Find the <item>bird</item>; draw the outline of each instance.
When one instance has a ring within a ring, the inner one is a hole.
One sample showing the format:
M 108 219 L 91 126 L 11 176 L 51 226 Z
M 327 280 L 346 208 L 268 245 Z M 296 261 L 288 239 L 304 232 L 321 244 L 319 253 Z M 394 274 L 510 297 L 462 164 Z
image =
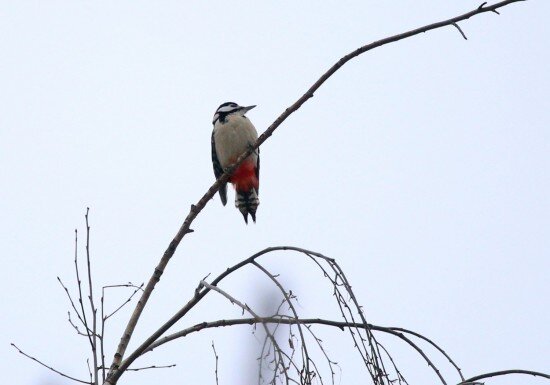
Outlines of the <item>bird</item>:
M 213 117 L 213 128 L 211 141 L 212 158 L 214 173 L 217 180 L 229 166 L 234 164 L 238 157 L 256 142 L 258 135 L 254 126 L 245 114 L 257 105 L 241 106 L 233 102 L 225 102 L 218 107 Z M 247 157 L 231 174 L 229 181 L 235 188 L 235 206 L 242 214 L 247 225 L 248 223 L 248 214 L 256 223 L 256 211 L 259 204 L 259 181 L 260 161 L 259 148 Z M 223 183 L 219 190 L 221 201 L 225 207 L 227 201 L 227 183 Z

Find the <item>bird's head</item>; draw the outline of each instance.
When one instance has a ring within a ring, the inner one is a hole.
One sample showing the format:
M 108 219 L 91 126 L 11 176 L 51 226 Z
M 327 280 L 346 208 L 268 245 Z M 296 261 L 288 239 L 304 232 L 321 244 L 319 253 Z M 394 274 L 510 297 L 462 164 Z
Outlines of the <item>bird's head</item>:
M 215 124 L 217 120 L 224 122 L 226 117 L 229 115 L 236 114 L 243 116 L 250 110 L 257 106 L 256 105 L 248 106 L 244 107 L 240 106 L 236 103 L 232 102 L 227 102 L 220 105 L 217 109 L 213 117 L 212 123 Z

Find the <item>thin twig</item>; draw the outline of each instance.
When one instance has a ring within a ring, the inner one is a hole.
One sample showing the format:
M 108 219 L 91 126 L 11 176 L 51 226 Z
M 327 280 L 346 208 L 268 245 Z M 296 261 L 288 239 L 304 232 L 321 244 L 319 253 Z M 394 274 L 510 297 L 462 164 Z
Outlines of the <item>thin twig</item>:
M 461 33 L 462 37 L 466 40 L 468 40 L 467 36 L 465 34 L 458 24 L 459 23 L 453 23 L 452 25 Z
M 80 305 L 82 316 L 81 320 L 83 324 L 88 335 L 88 340 L 93 351 L 94 345 L 92 337 L 92 329 L 90 329 L 87 319 L 84 304 L 82 292 L 82 287 L 79 270 L 78 263 L 78 232 L 75 228 L 75 253 L 74 257 L 75 271 L 77 281 L 78 293 L 79 294 L 78 301 Z
M 452 359 L 443 349 L 430 339 L 426 337 L 419 333 L 412 331 L 408 329 L 396 327 L 392 327 L 388 328 L 391 329 L 395 331 L 401 331 L 401 332 L 413 335 L 427 342 L 439 351 L 442 355 L 446 357 L 447 359 L 453 366 L 457 371 L 462 381 L 464 381 L 465 380 L 461 370 L 459 367 Z
M 288 117 L 297 110 L 308 100 L 312 98 L 321 85 L 345 64 L 352 59 L 372 49 L 432 30 L 453 24 L 470 18 L 481 13 L 490 12 L 510 4 L 525 0 L 505 0 L 486 7 L 482 7 L 453 18 L 443 21 L 431 24 L 399 34 L 379 40 L 363 46 L 344 56 L 327 71 L 293 104 L 284 111 L 266 130 L 251 147 L 238 157 L 233 166 L 228 168 L 216 181 L 196 204 L 192 205 L 186 218 L 164 253 L 148 282 L 144 291 L 136 306 L 124 331 L 113 359 L 106 382 L 115 385 L 122 373 L 121 364 L 127 348 L 141 314 L 156 284 L 160 279 L 167 265 L 184 236 L 192 231 L 191 225 L 196 217 L 217 192 L 222 185 L 227 182 L 233 172 L 250 154 L 261 146 Z
M 212 346 L 211 344 L 214 353 L 215 359 L 215 373 L 216 385 L 219 385 L 218 372 L 218 362 L 219 358 L 216 351 L 214 343 L 214 341 L 212 341 Z
M 133 282 L 129 282 L 126 284 L 121 284 L 107 285 L 102 287 L 103 289 L 118 288 L 134 288 L 138 290 L 139 291 L 143 291 L 144 282 L 143 284 L 142 282 L 139 286 L 132 283 Z
M 135 288 L 134 292 L 118 307 L 112 312 L 103 319 L 107 320 L 114 315 L 126 305 L 131 302 L 132 299 L 139 290 L 143 291 L 142 287 L 144 286 L 143 282 L 140 287 L 133 285 L 113 285 L 104 287 L 104 288 L 125 287 L 130 287 Z
M 400 385 L 403 381 L 403 383 L 408 384 L 408 383 L 397 366 L 393 358 L 390 354 L 388 350 L 382 345 L 380 344 L 381 349 L 382 349 L 389 359 L 395 371 L 397 376 L 397 380 Z M 389 381 L 393 383 L 396 381 Z
M 265 274 L 277 287 L 282 294 L 285 300 L 293 314 L 296 319 L 299 318 L 296 310 L 291 300 L 289 295 L 277 279 L 277 278 L 261 265 L 257 261 L 253 261 L 252 264 Z M 298 329 L 300 336 L 301 342 L 302 358 L 304 366 L 303 371 L 303 375 L 306 377 L 301 379 L 301 383 L 310 383 L 312 379 L 309 366 L 311 360 L 308 353 L 305 338 L 301 327 L 298 323 Z
M 104 314 L 105 310 L 105 306 L 104 299 L 105 295 L 104 292 L 105 288 L 102 286 L 102 294 L 100 300 L 101 306 L 100 304 L 101 312 L 101 330 L 100 347 L 101 365 L 102 379 L 102 383 L 104 383 L 106 378 L 105 357 L 104 347 L 105 327 L 105 323 L 106 323 Z
M 74 328 L 77 333 L 77 334 L 82 336 L 87 337 L 88 335 L 80 331 L 80 330 L 77 325 L 73 322 L 71 316 L 71 312 L 69 311 L 67 311 L 68 317 L 68 321 L 73 328 Z
M 88 371 L 90 380 L 90 384 L 91 383 L 93 382 L 93 376 L 92 371 L 90 367 L 90 361 L 88 357 L 86 360 L 86 362 Z
M 99 371 L 97 352 L 97 310 L 94 304 L 93 290 L 90 255 L 90 237 L 89 214 L 89 208 L 87 208 L 85 216 L 86 228 L 86 247 L 87 269 L 88 280 L 89 290 L 89 301 L 92 314 L 92 349 L 92 353 L 94 369 L 94 384 L 98 385 L 99 381 L 98 375 Z
M 171 364 L 169 365 L 153 365 L 145 367 L 135 368 L 129 368 L 126 370 L 131 371 L 138 371 L 152 369 L 160 369 L 171 368 L 176 366 L 176 364 Z
M 102 381 L 105 382 L 106 376 L 105 358 L 104 347 L 104 338 L 106 321 L 113 316 L 119 311 L 127 304 L 131 301 L 135 294 L 139 291 L 143 291 L 144 282 L 138 286 L 130 282 L 126 283 L 128 284 L 122 284 L 106 285 L 102 287 L 101 304 L 101 324 L 100 345 L 101 365 L 102 377 Z M 107 316 L 105 314 L 105 290 L 114 288 L 135 288 L 134 292 L 121 305 Z
M 348 329 L 357 350 L 361 356 L 374 384 L 378 384 L 379 381 L 384 382 L 384 378 L 388 379 L 388 375 L 385 369 L 381 354 L 378 348 L 378 344 L 368 327 L 368 324 L 361 308 L 345 275 L 342 270 L 333 258 L 329 258 L 321 254 L 300 248 L 294 247 L 288 247 L 287 249 L 302 253 L 309 257 L 319 268 L 327 279 L 329 279 L 333 286 L 333 294 L 336 298 L 338 307 L 345 322 L 356 324 L 355 316 L 351 308 L 348 304 L 340 287 L 343 287 L 353 303 L 358 314 L 363 322 L 364 328 L 354 327 L 356 330 Z M 321 264 L 322 260 L 327 264 L 334 275 L 332 279 L 330 272 Z M 361 334 L 363 328 L 368 336 L 366 341 Z M 365 343 L 368 340 L 370 348 L 370 354 Z
M 208 289 L 216 292 L 227 298 L 231 303 L 236 305 L 240 307 L 243 311 L 251 314 L 263 327 L 266 334 L 270 340 L 272 345 L 274 349 L 274 356 L 276 360 L 275 372 L 279 366 L 284 373 L 287 380 L 289 379 L 289 377 L 283 356 L 285 356 L 285 354 L 279 346 L 274 336 L 267 326 L 267 324 L 260 321 L 261 319 L 248 305 L 244 304 L 231 295 L 225 291 L 216 286 L 210 284 L 203 280 L 201 281 L 201 285 Z M 288 365 L 292 365 L 293 363 L 291 360 Z
M 29 355 L 24 352 L 18 347 L 13 343 L 11 343 L 11 347 L 12 345 L 19 353 L 43 366 L 52 371 L 64 377 L 80 383 L 87 384 L 92 384 L 92 382 L 81 380 L 61 372 L 61 371 L 57 370 L 50 366 L 37 359 L 36 358 Z
M 60 284 L 64 290 L 70 302 L 73 309 L 77 315 L 83 326 L 84 325 L 85 327 L 85 323 L 82 317 L 77 309 L 75 304 L 70 293 L 67 288 L 62 281 L 58 275 L 57 279 Z M 87 331 L 90 332 L 90 330 Z

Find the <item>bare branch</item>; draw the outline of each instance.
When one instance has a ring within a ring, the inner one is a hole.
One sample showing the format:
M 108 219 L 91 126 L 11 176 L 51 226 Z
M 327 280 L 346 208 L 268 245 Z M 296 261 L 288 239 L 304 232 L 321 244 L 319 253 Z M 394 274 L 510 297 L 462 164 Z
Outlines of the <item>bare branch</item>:
M 438 369 L 424 352 L 418 346 L 402 333 L 394 331 L 386 328 L 385 330 L 380 329 L 376 329 L 384 332 L 395 335 L 406 342 L 417 351 L 437 375 L 442 383 L 446 385 L 446 381 L 445 380 Z
M 92 382 L 81 380 L 61 372 L 46 364 L 36 358 L 29 355 L 24 352 L 18 347 L 13 343 L 11 343 L 11 347 L 12 345 L 19 353 L 43 366 L 52 371 L 64 377 L 77 382 L 85 384 L 92 384 Z
M 173 325 L 184 316 L 210 292 L 210 288 L 205 288 L 200 285 L 195 291 L 193 298 L 158 329 L 150 336 L 123 361 L 121 363 L 118 371 L 105 381 L 113 385 L 125 369 L 146 350 Z M 261 256 L 274 251 L 282 251 L 286 250 L 303 251 L 303 249 L 287 246 L 280 246 L 276 247 L 270 247 L 263 250 L 227 269 L 212 281 L 211 285 L 215 286 L 232 273 L 249 264 Z M 315 254 L 328 259 L 320 254 L 310 251 L 311 254 Z
M 287 249 L 302 253 L 309 257 L 319 268 L 327 279 L 332 283 L 335 297 L 342 316 L 345 321 L 356 325 L 354 313 L 340 289 L 341 286 L 348 295 L 353 303 L 356 311 L 363 322 L 364 327 L 355 327 L 355 330 L 349 329 L 350 334 L 359 353 L 374 383 L 384 382 L 384 378 L 391 382 L 382 360 L 379 348 L 380 344 L 376 341 L 369 328 L 361 306 L 360 306 L 346 277 L 342 270 L 335 260 L 318 253 L 295 247 L 287 247 Z M 326 270 L 321 263 L 323 260 L 329 267 L 332 272 Z M 361 335 L 363 328 L 366 333 L 367 340 Z M 369 341 L 370 353 L 365 342 Z
M 100 347 L 101 365 L 102 379 L 102 383 L 104 383 L 106 378 L 105 357 L 104 345 L 105 333 L 105 317 L 104 313 L 105 309 L 104 298 L 104 293 L 105 287 L 102 287 L 102 294 L 100 300 L 101 306 L 100 304 L 101 314 L 101 332 Z
M 369 324 L 366 326 L 362 323 L 335 321 L 317 318 L 303 319 L 272 317 L 263 317 L 259 318 L 247 318 L 241 319 L 221 320 L 210 322 L 204 322 L 165 337 L 154 343 L 145 352 L 150 351 L 166 343 L 175 339 L 187 336 L 187 335 L 204 329 L 237 325 L 263 323 L 290 324 L 299 324 L 310 325 L 317 324 L 336 327 L 342 330 L 349 328 L 362 328 L 382 332 L 393 335 L 401 339 L 418 352 L 438 376 L 441 382 L 445 384 L 446 382 L 439 371 L 425 353 L 412 341 L 408 338 L 396 328 L 386 327 Z M 411 332 L 417 336 L 421 336 L 419 333 Z M 423 339 L 428 340 L 425 336 Z
M 527 370 L 517 369 L 513 369 L 511 370 L 506 370 L 488 373 L 479 375 L 468 379 L 458 384 L 459 385 L 468 385 L 476 383 L 476 381 L 487 378 L 506 375 L 513 374 L 523 374 L 541 377 L 548 379 L 550 379 L 550 374 L 539 372 Z
M 104 343 L 105 325 L 107 320 L 114 315 L 120 310 L 127 304 L 131 301 L 135 294 L 139 291 L 143 291 L 144 282 L 138 286 L 130 282 L 126 283 L 128 284 L 123 284 L 107 285 L 102 287 L 101 304 L 101 324 L 100 347 L 101 364 L 102 376 L 102 381 L 105 382 L 106 376 L 105 358 L 104 347 Z M 129 298 L 116 309 L 107 316 L 105 314 L 105 290 L 114 288 L 135 288 L 134 292 L 129 296 Z
M 86 360 L 86 362 L 88 371 L 90 380 L 90 384 L 91 383 L 93 382 L 93 376 L 92 371 L 90 367 L 90 361 L 88 357 Z
M 88 335 L 88 340 L 93 351 L 94 345 L 92 337 L 92 331 L 88 323 L 84 306 L 82 291 L 82 286 L 79 272 L 78 261 L 78 232 L 75 228 L 75 253 L 74 257 L 75 271 L 77 281 L 78 293 L 79 295 L 78 299 L 80 306 L 82 314 L 81 320 L 83 324 Z
M 215 358 L 215 373 L 216 385 L 219 385 L 218 372 L 218 362 L 219 358 L 216 351 L 214 343 L 214 341 L 212 341 L 212 347 Z
M 396 35 L 379 40 L 361 47 L 344 56 L 326 72 L 293 104 L 284 111 L 266 130 L 253 145 L 248 148 L 236 161 L 233 165 L 224 172 L 196 204 L 191 206 L 189 213 L 178 231 L 168 246 L 149 280 L 144 291 L 133 312 L 121 338 L 110 369 L 106 382 L 114 385 L 122 373 L 120 369 L 122 360 L 137 323 L 146 304 L 156 284 L 160 279 L 168 263 L 184 236 L 193 231 L 190 227 L 196 217 L 213 197 L 222 184 L 226 183 L 233 172 L 250 154 L 262 145 L 289 116 L 300 108 L 308 99 L 312 98 L 321 85 L 345 64 L 352 59 L 375 48 L 435 29 L 455 24 L 479 14 L 487 12 L 492 12 L 507 5 L 524 0 L 505 0 L 486 7 L 480 7 L 464 14 L 447 20 L 431 24 Z
M 121 363 L 118 374 L 116 378 L 140 356 L 145 352 L 151 350 L 159 344 L 154 343 L 172 326 L 186 314 L 206 296 L 211 289 L 200 284 L 194 294 L 193 298 L 138 347 Z M 250 264 L 258 258 L 266 254 L 276 251 L 296 251 L 304 254 L 315 261 L 318 258 L 331 264 L 332 262 L 334 269 L 336 265 L 334 260 L 323 255 L 312 251 L 301 248 L 289 246 L 279 246 L 275 247 L 270 247 L 258 252 L 250 257 L 227 269 L 212 281 L 211 286 L 216 286 L 225 278 L 234 272 L 247 265 Z M 369 325 L 361 314 L 363 323 L 349 323 L 358 330 L 362 329 L 368 331 Z M 194 327 L 197 331 L 201 329 L 200 324 Z M 109 378 L 106 379 L 108 383 L 114 384 Z M 320 266 L 326 276 L 329 274 Z M 336 285 L 341 285 L 341 283 L 336 283 Z M 391 333 L 398 334 L 396 331 Z M 356 344 L 363 342 L 356 342 Z
M 72 320 L 70 311 L 67 311 L 68 317 L 68 321 L 73 328 L 74 328 L 78 335 L 85 336 L 83 337 L 88 337 L 88 334 L 82 333 L 78 327 Z
M 468 40 L 467 37 L 460 27 L 457 23 L 453 23 L 452 25 L 461 33 L 462 37 L 466 40 Z
M 308 353 L 304 335 L 300 324 L 298 324 L 298 330 L 300 335 L 301 343 L 302 358 L 304 366 L 303 375 L 306 377 L 301 379 L 301 383 L 311 383 L 313 374 L 310 370 L 309 365 L 312 361 L 310 358 Z M 252 261 L 252 264 L 265 274 L 275 284 L 282 294 L 284 298 L 284 300 L 288 305 L 294 316 L 294 318 L 299 319 L 298 314 L 291 300 L 290 296 L 279 282 L 276 277 L 256 261 Z M 330 360 L 328 360 L 330 367 Z M 334 384 L 334 377 L 333 382 Z
M 397 381 L 400 385 L 401 384 L 403 383 L 408 384 L 408 383 L 397 366 L 393 358 L 390 354 L 389 352 L 383 345 L 379 344 L 381 349 L 382 349 L 389 359 L 396 373 L 397 377 Z M 394 380 L 392 383 L 395 382 Z
M 87 333 L 85 334 L 81 332 L 80 331 L 76 325 L 72 322 L 70 315 L 70 310 L 68 313 L 69 322 L 77 332 L 79 334 L 88 337 L 90 332 L 92 331 L 86 328 L 86 324 L 83 319 L 75 305 L 75 304 L 67 288 L 62 281 L 58 275 L 57 279 L 60 284 L 64 290 L 69 300 L 74 311 L 77 315 L 78 318 L 82 324 L 86 329 Z
M 218 287 L 210 284 L 203 280 L 201 281 L 201 285 L 208 289 L 216 292 L 227 298 L 232 304 L 235 304 L 241 308 L 243 312 L 247 312 L 251 314 L 263 327 L 265 332 L 271 343 L 274 349 L 275 363 L 274 376 L 277 377 L 277 369 L 280 368 L 284 374 L 288 383 L 289 376 L 287 370 L 287 366 L 285 365 L 284 356 L 286 356 L 283 351 L 278 344 L 273 334 L 268 328 L 266 323 L 262 322 L 260 317 L 246 304 L 244 304 L 228 293 L 224 291 Z M 292 361 L 293 360 L 289 360 L 289 365 L 294 365 Z M 272 382 L 274 383 L 274 379 Z
M 176 366 L 176 364 L 171 364 L 169 365 L 153 365 L 145 367 L 135 368 L 129 368 L 126 370 L 131 371 L 139 371 L 151 369 L 160 369 L 171 368 Z
M 447 358 L 447 359 L 454 367 L 457 371 L 462 381 L 464 381 L 465 380 L 461 370 L 458 366 L 444 350 L 434 342 L 430 339 L 416 332 L 407 329 L 396 327 L 390 327 L 389 329 L 396 331 L 401 331 L 401 332 L 413 335 L 427 342 L 435 348 L 443 355 Z
M 143 291 L 144 282 L 143 284 L 142 282 L 139 286 L 132 283 L 133 282 L 129 282 L 126 284 L 121 284 L 107 285 L 102 287 L 102 289 L 119 288 L 134 288 L 138 290 Z
M 131 287 L 135 289 L 131 295 L 119 306 L 112 312 L 108 315 L 104 317 L 105 321 L 114 315 L 120 310 L 127 304 L 131 302 L 132 299 L 139 290 L 143 291 L 143 282 L 140 286 L 136 286 L 131 284 L 117 285 L 105 286 L 104 289 L 106 288 L 125 287 Z
M 89 295 L 88 297 L 92 314 L 92 352 L 93 362 L 94 384 L 98 385 L 99 381 L 98 377 L 99 371 L 98 359 L 97 354 L 97 310 L 94 304 L 93 289 L 90 256 L 90 237 L 89 214 L 89 208 L 87 208 L 85 216 L 86 228 L 86 248 L 87 270 L 89 290 Z
M 74 303 L 74 302 L 67 288 L 63 283 L 59 276 L 58 275 L 57 279 L 60 284 L 64 290 L 70 302 L 73 309 L 82 323 L 83 325 L 84 323 L 84 322 Z

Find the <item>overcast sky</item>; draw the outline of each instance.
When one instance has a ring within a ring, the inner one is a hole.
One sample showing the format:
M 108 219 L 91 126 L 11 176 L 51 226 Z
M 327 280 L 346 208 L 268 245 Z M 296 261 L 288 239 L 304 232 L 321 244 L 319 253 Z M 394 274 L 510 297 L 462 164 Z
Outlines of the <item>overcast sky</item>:
M 458 363 L 466 376 L 513 367 L 550 372 L 550 100 L 548 0 L 530 0 L 460 23 L 469 40 L 465 41 L 455 28 L 447 27 L 373 50 L 344 66 L 262 146 L 260 203 L 256 224 L 246 226 L 231 202 L 224 208 L 216 195 L 194 223 L 195 232 L 183 240 L 145 311 L 130 346 L 131 350 L 191 298 L 199 281 L 268 246 L 285 244 L 306 247 L 337 259 L 348 276 L 371 323 L 411 328 L 438 342 Z M 74 228 L 84 232 L 84 211 L 90 206 L 93 270 L 97 285 L 146 281 L 189 210 L 214 181 L 210 155 L 211 118 L 218 105 L 227 101 L 259 106 L 248 114 L 260 133 L 342 55 L 368 42 L 469 11 L 481 2 L 281 1 L 275 2 L 209 1 L 17 1 L 0 1 L 0 245 L 3 262 L 0 356 L 4 383 L 24 385 L 67 384 L 63 379 L 16 353 L 10 342 L 72 376 L 87 379 L 87 340 L 77 335 L 67 322 L 68 302 L 55 277 L 59 276 L 74 289 L 73 264 Z M 260 347 L 247 326 L 199 333 L 161 348 L 135 363 L 139 366 L 177 363 L 177 368 L 124 374 L 119 384 L 215 384 L 212 339 L 218 352 L 220 384 L 247 383 Z M 277 253 L 262 260 L 299 296 L 302 316 L 338 319 L 338 311 L 324 278 L 298 254 Z M 330 356 L 339 363 L 338 384 L 363 384 L 367 374 L 347 334 L 320 326 L 317 330 Z M 261 311 L 275 298 L 273 285 L 250 267 L 220 286 Z M 437 378 L 419 356 L 401 342 L 381 335 L 410 384 L 437 383 Z M 171 332 L 201 321 L 239 317 L 240 310 L 213 293 Z M 107 358 L 109 363 L 131 309 L 127 308 L 107 325 Z M 453 384 L 459 380 L 446 361 L 423 345 Z M 539 379 L 512 377 L 486 382 L 501 384 L 543 384 Z M 106 308 L 113 310 L 127 294 L 123 289 L 108 293 Z

